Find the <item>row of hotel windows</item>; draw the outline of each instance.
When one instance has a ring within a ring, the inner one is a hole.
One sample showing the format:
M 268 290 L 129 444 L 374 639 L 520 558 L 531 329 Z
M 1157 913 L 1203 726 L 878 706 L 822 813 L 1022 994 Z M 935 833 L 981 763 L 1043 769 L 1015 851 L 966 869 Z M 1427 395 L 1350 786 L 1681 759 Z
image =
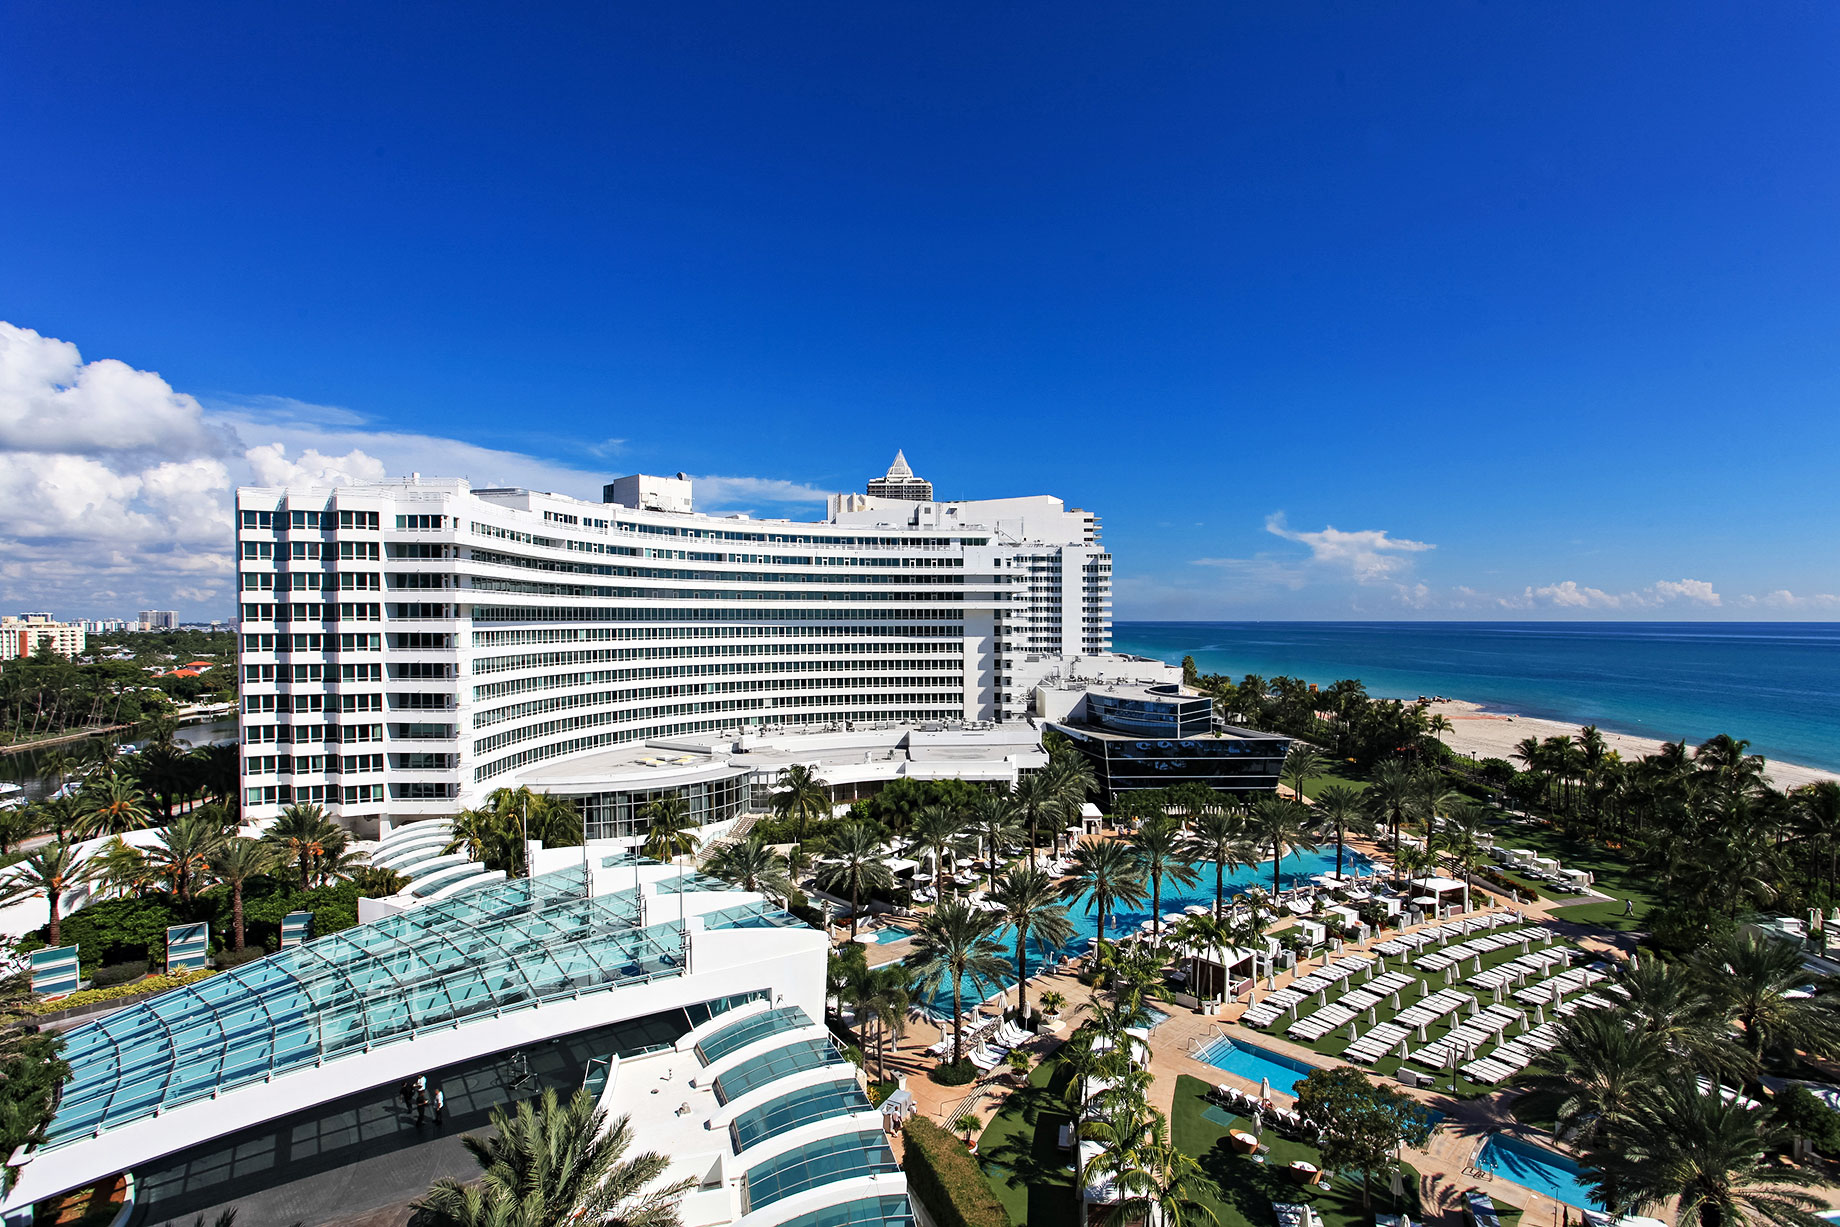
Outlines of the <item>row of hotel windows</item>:
M 353 755 L 251 755 L 244 759 L 245 774 L 358 774 L 384 771 L 384 754 Z
M 549 643 L 598 642 L 628 640 L 666 641 L 690 639 L 758 639 L 796 637 L 802 639 L 851 635 L 924 639 L 961 634 L 951 627 L 921 626 L 808 627 L 784 626 L 729 625 L 725 626 L 540 628 L 523 630 L 473 630 L 472 642 L 475 647 L 499 647 Z M 931 650 L 962 651 L 962 643 L 949 643 L 943 646 L 863 645 L 862 650 Z M 708 655 L 753 650 L 739 647 L 722 649 L 710 645 L 666 650 L 676 655 Z M 853 646 L 815 644 L 791 650 L 832 651 L 856 650 Z
M 243 652 L 272 652 L 381 651 L 383 647 L 383 635 L 374 632 L 332 634 L 312 633 L 276 634 L 272 633 L 246 634 L 242 636 Z
M 377 724 L 306 724 L 244 725 L 243 742 L 247 745 L 276 744 L 356 744 L 383 741 L 385 725 Z M 453 726 L 424 726 L 430 728 L 444 727 L 451 739 Z M 398 725 L 396 729 L 423 727 Z
M 784 679 L 773 683 L 753 682 L 698 683 L 573 694 L 521 702 L 478 712 L 473 716 L 473 728 L 479 729 L 503 722 L 549 712 L 616 703 L 679 697 L 688 694 L 778 693 L 823 687 L 871 689 L 877 687 L 934 687 L 946 693 L 928 697 L 937 702 L 962 701 L 962 689 L 958 679 L 890 676 L 867 679 Z
M 340 572 L 306 571 L 302 572 L 242 572 L 239 576 L 239 589 L 243 591 L 323 591 L 354 590 L 381 591 L 382 585 L 380 573 L 344 571 Z M 391 587 L 420 586 L 391 583 Z
M 558 584 L 474 576 L 466 587 L 468 591 L 556 597 L 643 601 L 669 599 L 715 601 L 846 601 L 852 604 L 865 601 L 945 602 L 961 603 L 996 599 L 985 594 L 965 591 L 958 577 L 941 577 L 898 581 L 906 586 L 935 582 L 954 584 L 951 591 L 934 592 L 920 591 L 831 593 L 795 590 L 738 590 L 620 587 L 580 584 Z M 852 577 L 837 582 L 857 583 L 888 582 L 886 577 Z M 812 577 L 794 577 L 800 582 L 811 582 Z
M 348 683 L 379 682 L 385 680 L 383 663 L 372 662 L 334 665 L 312 664 L 277 665 L 273 664 L 248 664 L 244 666 L 243 680 L 247 683 L 290 683 L 297 684 L 336 681 Z M 454 678 L 454 666 L 448 663 L 426 662 L 391 662 L 388 667 L 388 680 L 441 680 Z
M 832 574 L 824 572 L 796 572 L 714 571 L 683 568 L 647 567 L 537 560 L 474 548 L 469 562 L 561 574 L 580 574 L 624 578 L 643 578 L 679 581 L 773 583 L 801 582 L 831 584 L 958 584 L 978 578 L 955 575 L 862 574 Z M 857 564 L 867 561 L 851 558 L 823 559 L 798 561 L 804 567 Z M 956 561 L 962 567 L 962 559 L 890 560 L 937 566 Z M 733 562 L 750 556 L 734 555 Z
M 747 662 L 645 667 L 611 670 L 587 670 L 525 677 L 473 687 L 473 700 L 487 701 L 523 693 L 597 683 L 675 678 L 705 678 L 724 674 L 811 671 L 843 671 L 867 675 L 879 675 L 892 670 L 936 670 L 956 675 L 963 669 L 959 660 L 943 659 L 934 661 L 914 659 L 910 660 L 775 662 Z
M 240 514 L 240 524 L 243 529 L 268 529 L 283 528 L 329 530 L 335 526 L 342 529 L 378 530 L 380 526 L 380 514 L 375 511 L 341 510 L 336 513 L 329 511 L 312 511 L 300 510 L 287 512 L 243 510 Z
M 475 740 L 471 743 L 475 755 L 483 756 L 510 745 L 590 727 L 671 716 L 726 712 L 746 712 L 766 719 L 781 720 L 788 718 L 781 707 L 765 709 L 756 700 L 710 700 L 671 704 L 655 704 L 642 709 L 595 712 L 522 726 Z M 926 718 L 938 719 L 943 711 L 962 710 L 962 702 L 955 702 L 944 695 L 907 693 L 876 696 L 881 702 L 931 705 Z M 835 707 L 871 701 L 867 695 L 848 693 L 792 696 L 782 701 L 783 708 Z M 888 719 L 888 714 L 873 718 Z
M 270 560 L 278 558 L 298 561 L 341 560 L 380 561 L 380 543 L 373 541 L 340 541 L 335 554 L 332 542 L 310 541 L 295 541 L 287 544 L 289 548 L 284 552 L 278 552 L 278 543 L 266 541 L 244 541 L 241 545 L 241 558 L 245 560 Z M 393 547 L 391 557 L 397 556 Z
M 963 612 L 957 609 L 909 610 L 863 608 L 852 603 L 808 609 L 765 608 L 719 609 L 702 607 L 664 608 L 642 602 L 627 606 L 601 607 L 573 607 L 480 605 L 473 608 L 473 622 L 582 622 L 597 621 L 654 623 L 675 622 L 730 622 L 742 624 L 741 631 L 750 636 L 774 633 L 769 629 L 746 624 L 786 621 L 805 622 L 832 621 L 933 621 L 962 624 Z M 670 638 L 672 631 L 660 630 L 641 636 L 648 638 Z M 865 629 L 836 632 L 841 633 L 876 633 Z M 826 633 L 814 630 L 789 633 Z M 679 632 L 676 637 L 696 637 Z M 899 633 L 928 633 L 916 630 Z
M 384 784 L 336 785 L 282 785 L 253 786 L 245 790 L 245 803 L 250 806 L 304 804 L 365 804 L 385 801 L 386 790 Z M 449 783 L 405 782 L 388 785 L 388 797 L 393 800 L 451 800 L 457 796 L 457 787 Z
M 733 720 L 703 719 L 604 732 L 533 746 L 475 768 L 475 783 L 533 763 L 585 750 L 659 738 L 720 731 L 733 727 Z M 939 710 L 908 709 L 898 710 L 833 712 L 829 711 L 773 712 L 772 721 L 785 724 L 825 724 L 840 722 L 923 721 L 942 719 L 942 714 Z

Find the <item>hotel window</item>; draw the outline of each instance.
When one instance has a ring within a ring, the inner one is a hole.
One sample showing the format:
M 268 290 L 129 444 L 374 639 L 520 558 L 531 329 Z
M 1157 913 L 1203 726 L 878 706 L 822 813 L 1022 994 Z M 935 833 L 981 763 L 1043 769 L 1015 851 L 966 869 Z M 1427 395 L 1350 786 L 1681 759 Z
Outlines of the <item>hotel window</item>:
M 378 512 L 366 511 L 340 510 L 339 515 L 339 525 L 341 529 L 363 529 L 376 530 L 380 528 L 380 517 Z

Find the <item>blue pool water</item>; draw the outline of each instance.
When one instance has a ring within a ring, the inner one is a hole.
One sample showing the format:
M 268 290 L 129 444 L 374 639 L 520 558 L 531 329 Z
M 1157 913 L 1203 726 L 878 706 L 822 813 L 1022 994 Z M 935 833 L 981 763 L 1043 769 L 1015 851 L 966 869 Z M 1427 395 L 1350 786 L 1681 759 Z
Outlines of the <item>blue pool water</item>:
M 875 944 L 888 944 L 905 939 L 913 935 L 910 931 L 902 928 L 891 926 L 886 926 L 874 932 L 873 937 Z
M 1066 903 L 1075 933 L 1065 946 L 1050 946 L 1031 933 L 1027 966 L 1032 976 L 1046 962 L 1086 951 L 1097 934 L 1098 923 L 1089 891 Z M 1196 866 L 1195 883 L 1187 886 L 1165 879 L 1162 885 L 1160 914 L 1177 913 L 1192 905 L 1215 905 L 1215 867 L 1210 863 Z M 1335 870 L 1335 847 L 1331 844 L 1315 853 L 1291 852 L 1284 857 L 1278 874 L 1284 888 L 1308 883 L 1314 876 Z M 965 982 L 961 997 L 967 1007 L 990 997 L 1001 987 L 1013 987 L 1016 942 L 1014 929 L 1006 926 L 994 935 L 1011 969 L 1001 984 L 975 985 Z M 1269 890 L 1272 884 L 1272 864 L 1269 860 L 1225 874 L 1222 890 L 1227 899 L 1253 886 Z M 1143 923 L 1152 918 L 1148 893 L 1140 907 L 1110 911 L 1107 916 L 1108 940 L 1138 931 Z M 1344 873 L 1371 872 L 1371 860 L 1348 848 L 1343 857 Z M 950 1014 L 951 992 L 944 987 L 926 1005 L 937 1014 Z
M 1294 1096 L 1296 1087 L 1315 1067 L 1267 1049 L 1228 1037 L 1222 1037 L 1213 1041 L 1196 1055 L 1204 1063 L 1256 1083 L 1268 1079 L 1272 1090 Z
M 1477 1166 L 1505 1180 L 1580 1210 L 1602 1210 L 1601 1205 L 1594 1201 L 1578 1164 L 1565 1155 L 1501 1135 L 1494 1135 L 1487 1140 L 1478 1157 Z

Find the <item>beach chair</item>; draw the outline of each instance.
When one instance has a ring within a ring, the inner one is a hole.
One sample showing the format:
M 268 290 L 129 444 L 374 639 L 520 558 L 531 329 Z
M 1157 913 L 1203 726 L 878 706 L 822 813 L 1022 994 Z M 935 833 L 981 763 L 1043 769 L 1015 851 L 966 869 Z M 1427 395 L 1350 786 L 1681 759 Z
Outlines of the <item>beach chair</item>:
M 1502 1227 L 1491 1198 L 1487 1194 L 1477 1190 L 1471 1190 L 1465 1194 L 1465 1214 L 1473 1227 Z

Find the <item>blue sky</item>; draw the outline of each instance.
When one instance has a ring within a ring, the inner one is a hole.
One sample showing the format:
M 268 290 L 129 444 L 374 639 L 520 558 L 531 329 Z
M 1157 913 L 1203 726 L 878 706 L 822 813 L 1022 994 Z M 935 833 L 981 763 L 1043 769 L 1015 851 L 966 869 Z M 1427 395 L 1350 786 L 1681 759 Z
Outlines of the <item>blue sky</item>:
M 296 473 L 451 472 L 588 493 L 621 471 L 691 471 L 704 504 L 809 517 L 818 492 L 859 487 L 901 447 L 945 497 L 1050 492 L 1102 513 L 1117 561 L 1119 617 L 1835 617 L 1840 611 L 1834 459 L 1840 454 L 1840 9 L 1820 4 L 1269 5 L 13 6 L 1 50 L 0 320 L 0 605 L 105 614 L 164 599 L 204 612 L 230 609 L 220 513 L 231 482 Z

